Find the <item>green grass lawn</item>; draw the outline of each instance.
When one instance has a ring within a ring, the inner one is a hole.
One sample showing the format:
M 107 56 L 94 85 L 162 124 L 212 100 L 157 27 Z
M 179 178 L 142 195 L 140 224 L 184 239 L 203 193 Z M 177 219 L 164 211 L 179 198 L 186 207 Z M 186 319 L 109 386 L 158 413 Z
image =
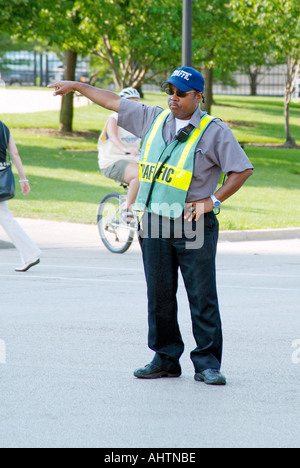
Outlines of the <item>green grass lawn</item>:
M 16 198 L 9 203 L 15 216 L 85 223 L 95 223 L 98 203 L 104 195 L 110 191 L 123 191 L 118 185 L 102 176 L 98 168 L 96 147 L 98 136 L 110 112 L 106 111 L 95 105 L 75 109 L 74 122 L 74 129 L 77 133 L 62 136 L 56 131 L 58 126 L 58 112 L 45 112 L 19 115 L 11 114 L 1 115 L 1 119 L 10 127 L 16 141 L 32 186 L 32 193 L 24 199 L 18 186 Z M 226 202 L 219 217 L 221 230 L 290 227 L 300 226 L 300 150 L 252 146 L 246 145 L 245 150 L 255 167 L 255 173 L 238 193 Z M 230 96 L 215 96 L 216 103 L 213 108 L 212 114 L 228 122 L 239 141 L 254 144 L 284 144 L 284 123 L 282 98 Z M 300 104 L 293 104 L 291 108 L 291 129 L 293 137 L 300 143 Z M 161 94 L 146 94 L 145 104 L 166 106 L 166 97 Z

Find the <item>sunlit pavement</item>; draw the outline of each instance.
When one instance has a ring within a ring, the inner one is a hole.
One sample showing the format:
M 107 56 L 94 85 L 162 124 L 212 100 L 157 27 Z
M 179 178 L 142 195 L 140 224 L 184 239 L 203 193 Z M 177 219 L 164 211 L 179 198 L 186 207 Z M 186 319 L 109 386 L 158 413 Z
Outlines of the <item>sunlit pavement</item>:
M 61 97 L 53 97 L 53 90 L 45 88 L 44 90 L 28 90 L 20 88 L 21 89 L 13 89 L 0 87 L 0 114 L 13 113 L 26 113 L 59 110 L 61 106 Z M 80 107 L 88 105 L 90 101 L 84 97 L 75 96 L 74 101 L 74 107 Z
M 181 282 L 179 288 L 179 320 L 186 349 L 181 361 L 183 372 L 182 378 L 145 381 L 133 378 L 133 370 L 151 361 L 152 353 L 147 347 L 147 307 L 146 290 L 140 252 L 137 243 L 124 255 L 112 255 L 101 246 L 96 228 L 91 226 L 75 226 L 59 223 L 19 221 L 44 250 L 41 264 L 25 274 L 16 274 L 13 268 L 20 263 L 15 249 L 0 249 L 1 306 L 0 341 L 0 447 L 146 447 L 171 448 L 222 447 L 299 447 L 300 321 L 300 243 L 299 239 L 261 242 L 223 242 L 219 244 L 218 265 L 218 284 L 224 331 L 224 348 L 223 371 L 229 381 L 227 387 L 211 387 L 194 381 L 194 375 L 189 353 L 195 346 L 191 331 L 190 315 L 184 287 Z

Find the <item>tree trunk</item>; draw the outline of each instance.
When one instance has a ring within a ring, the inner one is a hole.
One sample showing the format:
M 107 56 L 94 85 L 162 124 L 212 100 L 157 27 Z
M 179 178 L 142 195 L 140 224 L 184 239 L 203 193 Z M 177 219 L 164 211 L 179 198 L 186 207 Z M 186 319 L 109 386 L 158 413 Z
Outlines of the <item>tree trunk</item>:
M 60 121 L 59 132 L 72 132 L 73 126 L 72 128 L 73 120 L 73 96 L 74 92 L 62 97 L 62 102 L 60 114 Z M 64 79 L 70 81 L 75 81 L 75 77 L 77 58 L 77 52 L 69 50 L 66 53 L 66 63 L 65 68 Z
M 257 94 L 257 80 L 259 72 L 258 72 L 256 68 L 253 72 L 249 66 L 248 73 L 249 73 L 250 85 L 250 90 L 251 96 L 256 96 Z
M 209 68 L 205 67 L 204 70 L 205 88 L 204 93 L 205 99 L 205 103 L 201 105 L 201 109 L 205 111 L 209 114 L 211 113 L 211 109 L 213 102 L 213 75 L 214 71 L 213 68 Z
M 290 95 L 288 90 L 286 89 L 285 93 L 284 102 L 284 107 L 285 127 L 285 134 L 286 140 L 284 144 L 284 146 L 289 147 L 296 147 L 296 143 L 294 139 L 292 138 L 290 130 L 289 114 L 290 102 Z
M 285 88 L 284 105 L 285 131 L 286 141 L 283 146 L 292 147 L 297 147 L 295 140 L 292 138 L 290 130 L 290 111 L 289 113 L 291 97 L 295 86 L 297 76 L 299 72 L 300 63 L 294 59 L 287 57 L 287 62 L 285 80 Z

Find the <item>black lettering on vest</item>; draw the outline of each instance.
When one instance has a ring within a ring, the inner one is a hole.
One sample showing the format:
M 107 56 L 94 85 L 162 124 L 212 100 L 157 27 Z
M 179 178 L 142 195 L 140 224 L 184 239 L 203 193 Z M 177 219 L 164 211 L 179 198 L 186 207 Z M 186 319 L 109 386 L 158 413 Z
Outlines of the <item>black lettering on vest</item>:
M 174 173 L 175 173 L 174 169 L 170 168 L 167 175 L 166 180 L 167 183 L 171 183 L 173 179 Z
M 160 177 L 158 177 L 162 180 L 160 181 L 164 181 L 167 173 L 168 171 L 168 167 L 165 166 L 162 172 Z
M 153 166 L 151 166 L 150 169 L 149 176 L 148 180 L 152 181 L 153 177 L 153 175 L 155 167 Z
M 161 182 L 165 181 L 167 183 L 171 183 L 173 179 L 174 173 L 175 175 L 175 171 L 174 169 L 167 166 L 166 166 L 163 171 L 160 177 L 158 178 L 162 181 Z

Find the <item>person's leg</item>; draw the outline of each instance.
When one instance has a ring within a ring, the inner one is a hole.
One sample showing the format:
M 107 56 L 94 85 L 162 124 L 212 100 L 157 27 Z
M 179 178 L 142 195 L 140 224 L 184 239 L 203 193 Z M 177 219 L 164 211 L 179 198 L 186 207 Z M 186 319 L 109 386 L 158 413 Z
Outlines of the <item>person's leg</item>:
M 149 346 L 156 354 L 152 363 L 171 373 L 180 374 L 181 370 L 179 360 L 184 350 L 184 346 L 180 332 L 177 317 L 178 308 L 176 295 L 178 286 L 178 265 L 175 251 L 171 239 L 152 238 L 150 234 L 143 239 L 142 246 L 143 258 L 147 284 L 148 292 Z
M 220 371 L 222 355 L 222 329 L 219 308 L 216 284 L 216 270 L 215 263 L 218 235 L 218 223 L 213 213 L 205 214 L 204 227 L 204 243 L 202 248 L 192 250 L 186 249 L 186 243 L 184 239 L 176 241 L 175 245 L 177 250 L 178 260 L 188 295 L 190 305 L 194 335 L 197 345 L 196 349 L 192 351 L 191 356 L 195 369 L 196 373 L 208 369 L 216 369 Z
M 129 163 L 125 170 L 124 177 L 124 181 L 127 185 L 128 183 L 127 202 L 127 209 L 131 209 L 136 199 L 139 188 L 139 165 L 136 163 Z
M 23 264 L 26 264 L 38 259 L 40 257 L 41 253 L 40 249 L 37 246 L 24 231 L 18 223 L 17 223 L 8 207 L 7 202 L 0 202 L 0 223 L 8 235 L 19 252 Z
M 136 199 L 139 188 L 139 167 L 138 163 L 130 162 L 125 160 L 121 160 L 106 168 L 102 170 L 103 175 L 120 183 L 125 183 L 128 185 L 128 189 L 125 209 L 124 216 L 125 221 L 129 224 L 134 223 L 134 216 L 132 212 L 132 207 Z

